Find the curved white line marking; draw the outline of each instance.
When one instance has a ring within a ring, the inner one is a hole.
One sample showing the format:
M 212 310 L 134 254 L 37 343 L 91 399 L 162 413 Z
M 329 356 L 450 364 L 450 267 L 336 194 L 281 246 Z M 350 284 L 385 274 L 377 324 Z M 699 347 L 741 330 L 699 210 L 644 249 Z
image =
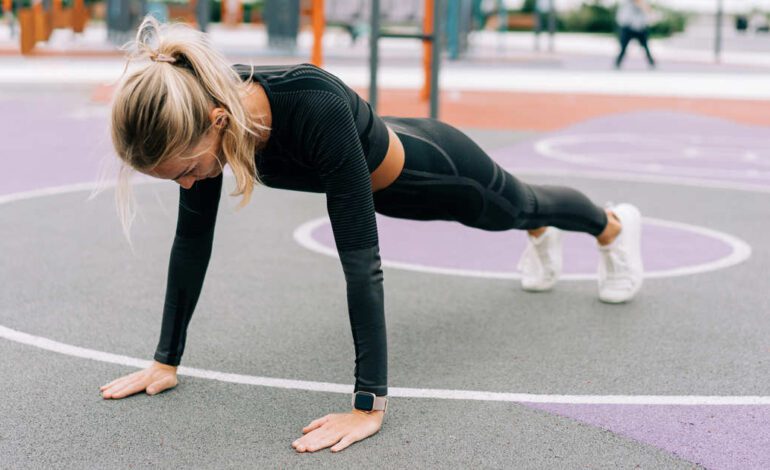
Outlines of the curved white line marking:
M 662 405 L 770 405 L 770 396 L 708 396 L 642 395 L 562 395 L 490 392 L 466 390 L 425 389 L 389 387 L 389 396 L 401 397 L 535 403 L 566 404 Z M 181 375 L 231 383 L 301 390 L 347 394 L 352 393 L 353 385 L 271 378 L 229 373 L 180 366 L 176 372 Z M 23 344 L 66 355 L 139 368 L 144 368 L 150 365 L 150 361 L 69 345 L 0 326 L 0 337 Z
M 577 177 L 615 181 L 625 181 L 639 183 L 666 184 L 670 185 L 694 187 L 701 189 L 718 189 L 762 193 L 770 193 L 770 185 L 765 185 L 704 179 L 682 176 L 669 176 L 618 171 L 563 169 L 530 167 L 526 168 L 506 167 L 507 171 L 519 175 L 567 177 Z
M 751 256 L 751 248 L 747 243 L 734 236 L 703 227 L 683 223 L 647 217 L 643 217 L 644 224 L 677 229 L 716 239 L 731 247 L 731 251 L 729 255 L 711 262 L 664 270 L 644 272 L 647 279 L 682 276 L 708 272 L 726 268 L 741 263 Z M 496 279 L 520 279 L 520 274 L 516 272 L 506 273 L 497 272 L 447 268 L 443 268 L 415 263 L 402 262 L 383 259 L 382 264 L 387 267 L 436 274 L 483 278 Z M 330 224 L 328 217 L 321 217 L 307 222 L 299 226 L 294 232 L 294 240 L 307 249 L 329 256 L 339 258 L 336 250 L 320 243 L 312 237 L 313 232 L 321 226 Z M 596 274 L 579 273 L 577 274 L 565 274 L 559 279 L 569 281 L 596 280 Z
M 687 142 L 672 140 L 673 136 L 657 135 L 645 135 L 617 133 L 593 133 L 591 134 L 573 134 L 549 137 L 537 141 L 534 145 L 535 150 L 544 157 L 555 160 L 583 166 L 599 166 L 619 170 L 646 172 L 663 172 L 667 166 L 674 171 L 690 177 L 705 177 L 722 178 L 729 176 L 743 178 L 748 177 L 753 178 L 770 176 L 770 172 L 751 169 L 734 170 L 728 167 L 728 162 L 740 159 L 736 152 L 723 159 L 725 164 L 724 168 L 711 169 L 660 163 L 650 163 L 604 158 L 585 152 L 570 152 L 559 148 L 568 145 L 595 143 L 621 143 L 626 145 L 635 141 L 644 147 L 652 144 L 672 148 L 667 152 L 673 161 L 687 156 L 684 153 Z M 659 155 L 661 151 L 649 154 L 644 149 L 636 156 Z M 766 166 L 766 162 L 758 161 L 751 161 L 755 165 Z M 679 154 L 675 154 L 674 148 L 678 148 Z
M 390 396 L 403 397 L 537 403 L 566 404 L 666 405 L 770 405 L 770 396 L 697 396 L 655 395 L 565 395 L 509 393 L 437 389 L 424 389 L 389 387 Z M 0 337 L 19 343 L 66 355 L 139 368 L 146 368 L 151 361 L 79 347 L 28 334 L 0 325 Z M 233 383 L 292 389 L 348 394 L 352 391 L 351 385 L 282 379 L 235 374 L 179 366 L 177 373 L 182 375 Z M 92 190 L 99 185 L 95 183 L 82 183 L 49 188 L 4 195 L 0 196 L 0 205 L 12 202 L 53 195 Z

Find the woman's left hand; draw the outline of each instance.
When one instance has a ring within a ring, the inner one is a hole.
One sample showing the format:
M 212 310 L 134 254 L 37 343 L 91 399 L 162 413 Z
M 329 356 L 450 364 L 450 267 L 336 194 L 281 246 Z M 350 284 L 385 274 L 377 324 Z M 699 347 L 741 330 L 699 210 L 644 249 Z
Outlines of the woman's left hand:
M 331 451 L 336 452 L 344 449 L 354 443 L 375 434 L 380 430 L 384 416 L 384 411 L 365 412 L 357 410 L 347 413 L 330 414 L 313 421 L 303 429 L 304 436 L 294 441 L 291 446 L 298 452 L 314 452 L 332 446 Z

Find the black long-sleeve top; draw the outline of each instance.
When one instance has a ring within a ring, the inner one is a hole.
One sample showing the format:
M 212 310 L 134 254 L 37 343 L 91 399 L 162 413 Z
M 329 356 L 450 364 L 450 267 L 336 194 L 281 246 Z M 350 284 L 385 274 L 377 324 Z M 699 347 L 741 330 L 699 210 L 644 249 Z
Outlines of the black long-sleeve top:
M 267 144 L 255 157 L 260 180 L 268 186 L 295 190 L 326 193 L 327 207 L 347 285 L 348 309 L 355 349 L 355 390 L 387 395 L 387 355 L 383 295 L 383 284 L 370 174 L 385 157 L 389 139 L 387 128 L 366 102 L 334 76 L 312 65 L 272 67 L 233 66 L 242 79 L 258 81 L 266 91 L 272 114 L 271 132 Z M 171 252 L 160 340 L 154 358 L 161 363 L 179 365 L 184 350 L 187 328 L 199 296 L 210 257 L 222 180 L 221 176 L 199 181 L 188 190 L 181 188 L 176 233 Z

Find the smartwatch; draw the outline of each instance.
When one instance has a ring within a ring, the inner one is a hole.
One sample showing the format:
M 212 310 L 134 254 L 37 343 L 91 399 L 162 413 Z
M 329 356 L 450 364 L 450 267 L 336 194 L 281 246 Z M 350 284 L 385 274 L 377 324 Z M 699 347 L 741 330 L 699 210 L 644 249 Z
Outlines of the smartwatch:
M 352 404 L 353 408 L 362 411 L 370 412 L 373 411 L 381 411 L 385 412 L 387 408 L 387 396 L 377 396 L 373 393 L 369 392 L 359 391 L 352 394 Z

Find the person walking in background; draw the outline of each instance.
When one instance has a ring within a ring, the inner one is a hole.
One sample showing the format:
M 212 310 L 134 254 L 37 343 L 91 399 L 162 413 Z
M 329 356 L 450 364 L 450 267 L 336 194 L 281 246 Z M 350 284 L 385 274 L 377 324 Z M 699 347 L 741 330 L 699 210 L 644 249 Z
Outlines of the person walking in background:
M 547 31 L 549 36 L 548 49 L 549 52 L 553 52 L 554 48 L 554 36 L 556 28 L 556 20 L 554 4 L 554 0 L 536 0 L 535 7 L 535 17 L 536 21 L 535 28 L 535 50 L 540 51 L 540 35 L 543 31 Z
M 651 69 L 655 67 L 655 62 L 649 49 L 648 44 L 648 15 L 650 11 L 649 5 L 643 0 L 622 0 L 618 9 L 616 18 L 619 28 L 619 38 L 621 49 L 615 63 L 616 68 L 620 68 L 625 55 L 628 44 L 632 39 L 636 39 L 644 49 Z

